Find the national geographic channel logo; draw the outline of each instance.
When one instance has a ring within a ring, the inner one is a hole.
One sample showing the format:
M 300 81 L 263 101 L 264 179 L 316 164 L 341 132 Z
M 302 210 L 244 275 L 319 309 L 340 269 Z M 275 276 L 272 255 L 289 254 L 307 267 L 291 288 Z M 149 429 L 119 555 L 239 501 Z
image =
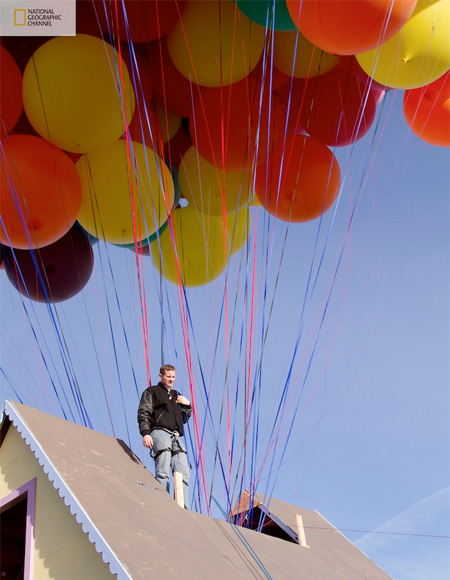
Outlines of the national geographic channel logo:
M 14 9 L 14 26 L 41 26 L 52 27 L 54 23 L 62 21 L 62 14 L 56 14 L 53 8 L 43 8 L 39 9 L 33 8 L 35 9 Z
M 46 1 L 34 0 L 0 0 L 0 36 L 70 36 L 76 34 L 76 0 L 50 0 Z

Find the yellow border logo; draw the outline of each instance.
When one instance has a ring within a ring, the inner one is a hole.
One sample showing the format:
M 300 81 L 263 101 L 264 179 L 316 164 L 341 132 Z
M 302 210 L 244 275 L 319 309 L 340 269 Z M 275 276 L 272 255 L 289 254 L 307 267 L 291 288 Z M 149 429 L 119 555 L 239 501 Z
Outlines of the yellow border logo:
M 14 26 L 26 26 L 26 10 L 24 9 L 14 9 Z

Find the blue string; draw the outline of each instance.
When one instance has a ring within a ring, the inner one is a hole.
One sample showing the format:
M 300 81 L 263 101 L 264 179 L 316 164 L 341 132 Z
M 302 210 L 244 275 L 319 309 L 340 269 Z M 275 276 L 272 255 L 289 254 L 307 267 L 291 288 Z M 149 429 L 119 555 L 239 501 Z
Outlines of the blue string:
M 214 497 L 212 498 L 227 521 L 230 525 L 232 529 L 249 553 L 263 573 L 268 580 L 272 580 L 272 577 L 255 551 L 250 544 L 245 538 L 242 532 L 238 528 L 230 519 L 224 511 L 220 505 Z

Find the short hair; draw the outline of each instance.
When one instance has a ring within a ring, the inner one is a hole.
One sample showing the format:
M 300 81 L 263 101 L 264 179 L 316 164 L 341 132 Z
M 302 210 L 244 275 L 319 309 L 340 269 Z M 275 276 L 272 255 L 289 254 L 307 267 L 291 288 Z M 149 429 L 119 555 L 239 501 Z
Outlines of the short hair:
M 174 366 L 170 364 L 165 364 L 160 367 L 160 373 L 161 375 L 165 375 L 168 371 L 174 371 L 176 370 Z

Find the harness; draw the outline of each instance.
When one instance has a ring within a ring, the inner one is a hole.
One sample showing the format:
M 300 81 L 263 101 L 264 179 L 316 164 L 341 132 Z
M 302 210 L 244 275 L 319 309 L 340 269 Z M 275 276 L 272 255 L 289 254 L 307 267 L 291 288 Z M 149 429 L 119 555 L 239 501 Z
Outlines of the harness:
M 180 453 L 185 453 L 185 452 L 181 447 L 177 450 L 173 451 L 171 447 L 170 447 L 159 450 L 156 454 L 151 453 L 155 461 L 162 453 L 167 452 L 171 452 L 171 455 L 174 456 Z M 172 431 L 167 429 L 163 427 L 155 427 L 154 431 L 155 430 L 162 430 L 166 432 L 171 435 L 173 442 L 177 441 L 180 435 L 177 431 Z

